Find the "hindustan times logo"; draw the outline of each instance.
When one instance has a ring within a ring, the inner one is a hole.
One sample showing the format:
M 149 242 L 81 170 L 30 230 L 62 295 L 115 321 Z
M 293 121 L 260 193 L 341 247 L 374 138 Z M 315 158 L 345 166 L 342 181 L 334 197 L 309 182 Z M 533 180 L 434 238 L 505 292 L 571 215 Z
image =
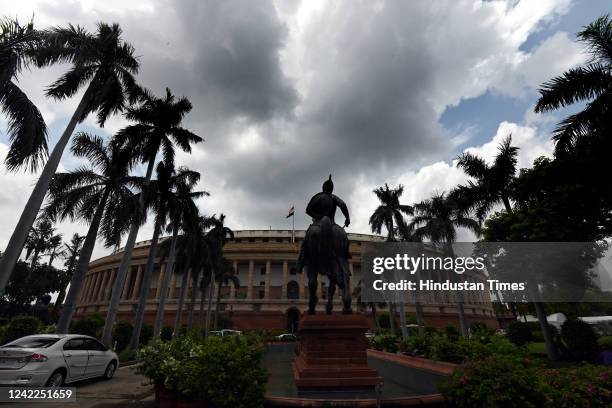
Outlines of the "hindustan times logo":
M 441 257 L 437 256 L 433 257 L 422 254 L 416 258 L 407 254 L 397 254 L 393 257 L 377 257 L 373 258 L 373 274 L 380 274 L 390 270 L 402 271 L 407 271 L 412 275 L 419 271 L 426 271 L 430 270 L 443 271 L 453 271 L 457 274 L 463 274 L 464 272 L 473 270 L 482 271 L 485 269 L 484 258 L 480 257 Z

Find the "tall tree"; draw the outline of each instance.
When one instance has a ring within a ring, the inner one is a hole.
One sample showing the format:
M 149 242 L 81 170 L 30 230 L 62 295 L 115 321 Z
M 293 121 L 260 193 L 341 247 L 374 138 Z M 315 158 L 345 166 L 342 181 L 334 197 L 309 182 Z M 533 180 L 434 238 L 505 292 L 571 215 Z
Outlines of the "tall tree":
M 28 68 L 31 62 L 31 53 L 41 43 L 41 34 L 34 29 L 32 20 L 27 25 L 22 25 L 16 20 L 3 19 L 0 23 L 0 108 L 8 119 L 8 135 L 11 142 L 11 146 L 5 161 L 7 168 L 12 171 L 24 166 L 33 171 L 37 170 L 48 155 L 47 136 L 47 128 L 41 113 L 35 105 L 17 85 L 18 77 L 24 68 Z
M 232 263 L 228 259 L 223 258 L 220 267 L 219 272 L 215 275 L 215 280 L 217 284 L 217 292 L 215 310 L 214 326 L 215 330 L 218 330 L 218 323 L 220 311 L 221 291 L 223 287 L 229 285 L 229 284 L 233 285 L 235 289 L 240 289 L 240 282 Z
M 192 106 L 188 99 L 184 97 L 177 99 L 167 87 L 165 97 L 160 98 L 152 96 L 148 92 L 144 93 L 143 102 L 137 106 L 127 110 L 126 118 L 137 123 L 128 126 L 119 131 L 115 139 L 116 143 L 129 147 L 140 161 L 147 164 L 145 180 L 145 189 L 151 179 L 157 155 L 161 151 L 164 163 L 170 167 L 174 166 L 175 145 L 185 152 L 191 153 L 191 144 L 202 142 L 202 138 L 182 127 L 182 121 L 185 115 L 191 111 Z M 113 286 L 111 300 L 103 333 L 103 339 L 108 345 L 111 340 L 113 327 L 118 309 L 121 293 L 127 274 L 128 269 L 139 228 L 146 220 L 146 208 L 143 194 L 139 204 L 139 217 L 132 225 L 124 249 L 124 254 Z
M 612 112 L 611 108 L 612 94 L 612 17 L 605 14 L 588 25 L 577 35 L 579 41 L 585 45 L 591 57 L 585 66 L 573 68 L 543 84 L 540 89 L 540 97 L 535 107 L 535 112 L 546 112 L 558 109 L 581 101 L 586 102 L 585 108 L 579 112 L 568 117 L 558 124 L 554 132 L 553 138 L 556 142 L 556 149 L 557 153 L 570 151 L 579 138 L 593 136 L 610 137 L 606 129 L 610 129 Z
M 210 247 L 210 253 L 212 270 L 210 272 L 212 277 L 209 281 L 208 302 L 206 313 L 206 319 L 205 336 L 208 336 L 210 329 L 212 306 L 212 302 L 214 295 L 213 289 L 215 284 L 215 277 L 219 274 L 222 267 L 223 257 L 223 248 L 229 239 L 233 239 L 234 235 L 232 230 L 229 227 L 225 226 L 225 215 L 221 213 L 218 219 L 214 214 L 210 219 L 212 226 L 211 230 L 207 234 L 212 240 Z
M 391 188 L 385 183 L 384 187 L 379 187 L 373 191 L 380 203 L 370 218 L 369 222 L 372 230 L 375 233 L 380 234 L 383 226 L 387 229 L 387 241 L 390 242 L 396 241 L 396 228 L 403 228 L 406 224 L 404 219 L 404 215 L 413 215 L 413 207 L 399 203 L 404 190 L 404 186 L 400 185 L 396 188 Z M 407 335 L 407 331 L 405 317 L 405 306 L 404 299 L 399 300 L 401 332 L 404 339 Z M 392 323 L 394 319 L 394 309 L 392 302 L 390 302 L 390 322 Z
M 452 244 L 456 241 L 457 233 L 457 228 L 465 228 L 479 235 L 481 230 L 480 225 L 477 221 L 467 216 L 454 196 L 442 194 L 434 194 L 431 198 L 414 205 L 414 217 L 411 223 L 415 236 L 420 239 L 426 238 L 430 239 L 434 244 L 443 243 L 445 252 L 447 256 L 454 257 L 454 252 Z M 465 318 L 463 303 L 460 298 L 457 305 L 461 332 L 463 336 L 467 336 L 467 326 Z
M 161 294 L 157 310 L 154 327 L 153 343 L 155 343 L 160 334 L 163 321 L 164 311 L 167 298 L 168 286 L 172 275 L 174 271 L 178 233 L 185 227 L 186 222 L 191 222 L 198 210 L 194 200 L 206 194 L 200 191 L 196 192 L 192 191 L 199 180 L 199 173 L 197 177 L 190 178 L 179 184 L 173 190 L 172 199 L 167 202 L 169 223 L 167 230 L 172 231 L 172 237 L 161 289 Z
M 54 304 L 54 310 L 57 311 L 63 302 L 66 295 L 66 289 L 72 278 L 76 269 L 78 259 L 85 237 L 75 233 L 69 243 L 64 243 L 64 249 L 62 253 L 65 259 L 64 265 L 65 269 L 61 276 L 61 287 L 57 298 Z
M 128 174 L 134 162 L 133 156 L 130 151 L 109 143 L 105 143 L 101 137 L 80 132 L 75 136 L 71 151 L 76 156 L 88 159 L 91 167 L 81 167 L 66 173 L 58 173 L 53 177 L 49 190 L 49 200 L 43 211 L 44 216 L 52 221 L 68 219 L 73 220 L 80 218 L 87 220 L 89 227 L 70 284 L 70 288 L 55 331 L 62 334 L 67 332 L 84 279 L 99 232 L 105 237 L 107 246 L 115 244 L 118 234 L 116 230 L 126 223 L 131 221 L 130 214 L 126 209 L 134 206 L 135 197 L 131 189 L 135 184 L 135 178 Z
M 36 225 L 31 228 L 26 240 L 25 247 L 26 250 L 25 259 L 31 259 L 31 267 L 38 263 L 38 259 L 48 250 L 50 241 L 55 235 L 55 229 L 49 220 L 41 219 Z
M 512 212 L 512 206 L 510 200 L 512 193 L 512 184 L 516 171 L 518 148 L 511 145 L 511 135 L 502 141 L 498 147 L 498 152 L 492 164 L 488 164 L 482 158 L 467 152 L 459 156 L 457 164 L 466 174 L 474 179 L 469 181 L 467 185 L 457 187 L 457 193 L 465 195 L 464 201 L 469 202 L 469 206 L 474 208 L 477 218 L 482 222 L 495 205 L 501 202 L 508 213 Z
M 88 85 L 66 128 L 57 142 L 42 171 L 20 217 L 3 256 L 0 260 L 0 290 L 4 289 L 26 240 L 27 234 L 40 209 L 52 178 L 58 167 L 62 154 L 70 139 L 77 124 L 85 120 L 90 113 L 97 113 L 97 123 L 102 126 L 110 115 L 123 110 L 130 98 L 133 102 L 138 94 L 133 75 L 137 73 L 139 65 L 132 46 L 122 40 L 121 36 L 122 32 L 118 24 L 98 23 L 96 34 L 92 34 L 80 27 L 70 25 L 65 28 L 58 27 L 45 31 L 41 34 L 43 43 L 32 52 L 33 60 L 37 66 L 42 67 L 58 63 L 67 63 L 72 64 L 69 70 L 50 86 L 46 92 L 47 96 L 60 100 L 74 96 L 83 85 Z
M 63 253 L 62 245 L 63 247 L 63 238 L 62 234 L 57 234 L 52 237 L 49 241 L 46 253 L 49 257 L 48 262 L 48 266 L 52 266 L 53 262 L 57 256 L 61 256 Z

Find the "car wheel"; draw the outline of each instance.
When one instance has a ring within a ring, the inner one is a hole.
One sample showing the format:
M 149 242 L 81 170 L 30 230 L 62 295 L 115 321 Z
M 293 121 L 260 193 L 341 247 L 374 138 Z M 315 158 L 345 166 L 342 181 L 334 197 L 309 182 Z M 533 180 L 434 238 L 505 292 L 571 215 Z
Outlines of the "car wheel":
M 116 363 L 114 362 L 110 362 L 106 368 L 104 375 L 104 378 L 108 380 L 109 379 L 111 379 L 114 375 L 116 368 Z
M 64 375 L 62 371 L 58 370 L 51 375 L 46 384 L 46 387 L 50 387 L 55 388 L 60 387 L 63 385 L 64 381 Z

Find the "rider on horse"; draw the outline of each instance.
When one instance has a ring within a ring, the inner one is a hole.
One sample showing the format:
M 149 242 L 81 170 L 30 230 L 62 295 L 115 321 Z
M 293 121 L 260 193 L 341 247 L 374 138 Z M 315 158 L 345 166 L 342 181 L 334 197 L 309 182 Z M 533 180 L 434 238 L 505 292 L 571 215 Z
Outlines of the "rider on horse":
M 349 243 L 346 233 L 343 228 L 335 223 L 335 212 L 339 207 L 345 218 L 345 228 L 350 224 L 350 219 L 347 206 L 341 199 L 332 193 L 334 186 L 330 176 L 323 184 L 322 192 L 318 193 L 312 197 L 306 209 L 306 213 L 312 217 L 313 222 L 307 230 L 296 267 L 300 273 L 305 265 L 308 273 L 309 299 L 309 313 L 313 314 L 317 302 L 316 291 L 318 283 L 317 274 L 326 275 L 329 280 L 327 313 L 331 313 L 336 284 L 342 290 L 345 313 L 350 313 L 351 302 L 348 284 L 348 265 L 346 260 L 350 258 Z

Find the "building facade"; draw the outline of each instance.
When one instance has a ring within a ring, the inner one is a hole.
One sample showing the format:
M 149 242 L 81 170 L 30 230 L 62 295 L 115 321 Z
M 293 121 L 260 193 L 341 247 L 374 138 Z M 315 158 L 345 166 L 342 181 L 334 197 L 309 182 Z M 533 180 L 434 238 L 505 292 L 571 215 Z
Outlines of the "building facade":
M 307 308 L 308 289 L 306 273 L 297 273 L 295 266 L 305 231 L 295 231 L 295 243 L 291 242 L 292 230 L 244 230 L 235 231 L 235 237 L 224 248 L 224 256 L 232 262 L 240 282 L 240 289 L 225 285 L 221 290 L 221 298 L 219 306 L 223 316 L 231 321 L 233 327 L 242 330 L 256 330 L 289 329 L 297 327 L 299 317 Z M 91 262 L 77 303 L 76 318 L 93 312 L 106 316 L 113 285 L 123 254 L 123 249 Z M 144 241 L 136 244 L 121 296 L 117 320 L 133 321 L 136 313 L 150 241 Z M 465 312 L 468 322 L 480 321 L 496 328 L 498 324 L 489 296 L 476 293 L 465 300 Z M 422 305 L 425 324 L 437 327 L 458 325 L 456 305 L 441 303 Z M 359 281 L 361 274 L 361 246 L 367 242 L 383 241 L 382 237 L 371 235 L 349 233 L 351 259 L 349 265 L 352 276 L 350 282 L 351 292 Z M 144 322 L 151 323 L 155 320 L 165 272 L 165 264 L 156 259 L 155 266 L 148 295 Z M 173 325 L 176 316 L 181 277 L 173 274 L 168 291 L 168 298 L 164 315 L 164 324 Z M 317 308 L 323 314 L 326 301 L 328 281 L 320 277 L 318 291 L 319 303 Z M 192 280 L 189 276 L 187 281 L 190 286 L 186 292 L 185 311 L 189 309 Z M 340 311 L 342 307 L 338 290 L 335 296 L 335 310 Z M 196 303 L 196 323 L 200 318 L 200 291 Z M 406 312 L 411 314 L 415 311 L 411 305 L 406 305 Z M 187 313 L 183 312 L 183 324 L 187 322 Z M 354 310 L 359 310 L 354 300 Z

